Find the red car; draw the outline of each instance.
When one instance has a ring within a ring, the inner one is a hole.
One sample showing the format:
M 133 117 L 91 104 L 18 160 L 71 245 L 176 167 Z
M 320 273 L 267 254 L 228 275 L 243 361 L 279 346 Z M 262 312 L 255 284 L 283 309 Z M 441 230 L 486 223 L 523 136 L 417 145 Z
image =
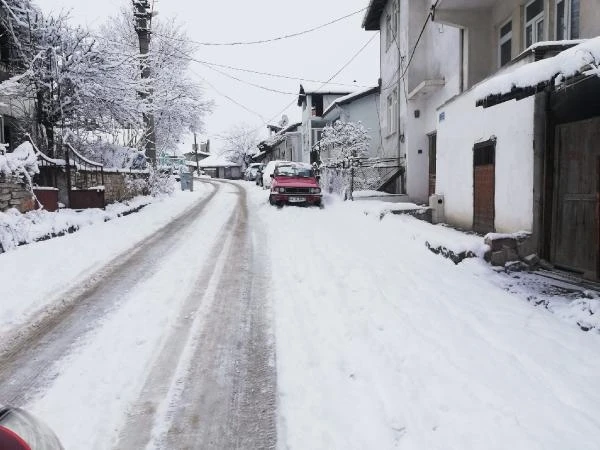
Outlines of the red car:
M 269 199 L 270 204 L 274 205 L 293 204 L 321 206 L 322 200 L 321 189 L 316 175 L 311 165 L 303 163 L 289 162 L 282 162 L 277 165 L 272 176 L 272 181 Z

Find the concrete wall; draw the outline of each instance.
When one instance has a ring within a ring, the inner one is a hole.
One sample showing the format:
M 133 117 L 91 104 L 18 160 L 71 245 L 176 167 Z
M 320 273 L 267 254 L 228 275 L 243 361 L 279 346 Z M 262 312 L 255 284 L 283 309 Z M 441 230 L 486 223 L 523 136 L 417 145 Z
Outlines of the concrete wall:
M 445 195 L 445 209 L 447 222 L 453 225 L 470 229 L 473 221 L 473 146 L 477 143 L 496 137 L 495 229 L 499 232 L 531 231 L 533 223 L 534 129 L 534 109 L 535 99 L 531 97 L 518 102 L 512 101 L 487 109 L 475 108 L 475 99 L 471 90 L 440 108 L 446 118 L 438 124 L 437 173 L 437 193 Z
M 0 177 L 0 211 L 5 211 L 12 208 L 15 208 L 23 213 L 34 209 L 36 204 L 28 185 L 17 179 Z

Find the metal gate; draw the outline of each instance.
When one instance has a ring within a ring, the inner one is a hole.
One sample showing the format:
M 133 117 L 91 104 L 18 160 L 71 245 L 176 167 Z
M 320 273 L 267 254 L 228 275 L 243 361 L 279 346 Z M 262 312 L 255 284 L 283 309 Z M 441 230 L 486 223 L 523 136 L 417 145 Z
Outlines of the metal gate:
M 557 163 L 554 199 L 555 204 L 551 248 L 551 259 L 556 266 L 578 272 L 589 278 L 598 278 L 599 252 L 599 210 L 600 188 L 599 184 L 600 158 L 600 118 L 586 120 L 557 126 L 555 134 L 555 156 Z

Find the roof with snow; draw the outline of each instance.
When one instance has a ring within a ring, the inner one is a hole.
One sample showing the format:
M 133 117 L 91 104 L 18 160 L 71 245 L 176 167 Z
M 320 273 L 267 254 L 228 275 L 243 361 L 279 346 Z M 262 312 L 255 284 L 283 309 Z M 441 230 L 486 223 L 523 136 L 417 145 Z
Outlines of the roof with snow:
M 272 147 L 280 142 L 284 139 L 286 134 L 292 132 L 296 131 L 298 127 L 303 123 L 297 122 L 287 126 L 272 136 L 267 139 L 260 142 L 258 146 L 259 150 L 265 147 Z
M 325 116 L 332 110 L 337 106 L 351 103 L 369 95 L 379 93 L 380 89 L 379 85 L 374 87 L 370 87 L 338 98 L 334 100 L 330 106 L 323 112 L 323 116 Z
M 198 166 L 202 168 L 215 167 L 227 167 L 242 166 L 239 163 L 230 161 L 224 154 L 218 155 L 214 154 L 210 156 L 199 162 Z
M 387 0 L 370 0 L 368 7 L 363 20 L 362 26 L 365 30 L 369 31 L 373 31 L 380 30 L 380 19 L 386 4 L 387 4 Z
M 303 83 L 300 87 L 298 99 L 298 106 L 301 106 L 307 95 L 312 95 L 316 94 L 325 95 L 340 95 L 338 96 L 346 95 L 352 92 L 352 89 L 342 88 L 327 88 L 327 84 L 323 85 L 322 83 L 320 86 L 316 84 L 312 85 L 311 84 Z
M 489 107 L 507 101 L 514 99 L 518 100 L 533 95 L 550 87 L 559 86 L 566 81 L 579 75 L 584 77 L 596 75 L 600 77 L 600 36 L 593 39 L 589 39 L 563 51 L 553 57 L 537 61 L 506 71 L 479 84 L 475 89 L 474 94 L 477 100 L 477 106 Z M 568 41 L 565 45 L 569 45 Z

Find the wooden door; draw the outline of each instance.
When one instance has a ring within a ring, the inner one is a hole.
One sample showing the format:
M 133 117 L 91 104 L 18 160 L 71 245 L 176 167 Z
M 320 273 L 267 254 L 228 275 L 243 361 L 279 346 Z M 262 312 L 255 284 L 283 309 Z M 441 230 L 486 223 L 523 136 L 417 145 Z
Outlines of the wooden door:
M 555 187 L 555 209 L 551 247 L 551 259 L 556 266 L 578 272 L 589 278 L 598 278 L 599 252 L 599 223 L 598 216 L 600 145 L 600 118 L 560 125 L 556 128 L 555 139 L 556 162 L 557 160 Z
M 483 234 L 493 232 L 495 228 L 495 143 L 494 140 L 475 145 L 474 152 L 474 180 L 473 189 L 474 195 L 473 226 L 473 230 Z

